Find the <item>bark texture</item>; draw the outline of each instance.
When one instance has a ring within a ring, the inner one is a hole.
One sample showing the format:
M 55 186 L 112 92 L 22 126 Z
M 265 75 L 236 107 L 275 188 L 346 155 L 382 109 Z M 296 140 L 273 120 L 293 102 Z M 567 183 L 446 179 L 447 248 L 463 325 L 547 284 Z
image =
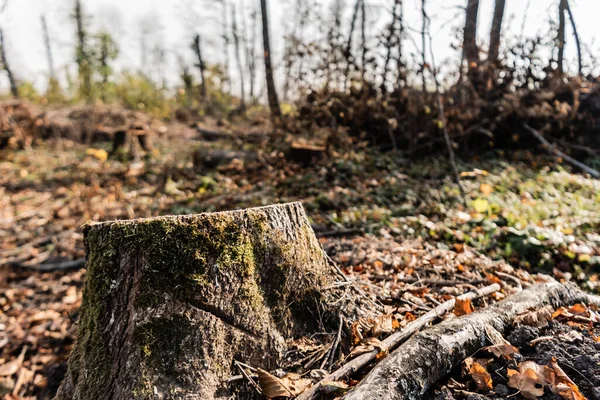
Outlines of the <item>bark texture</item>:
M 468 63 L 477 62 L 479 61 L 479 56 L 476 42 L 477 32 L 478 13 L 479 5 L 479 0 L 467 0 L 466 15 L 464 31 L 463 54 Z
M 268 100 L 271 113 L 274 118 L 281 118 L 281 111 L 273 75 L 273 70 L 271 56 L 270 36 L 269 31 L 268 9 L 267 0 L 261 0 L 262 31 L 263 41 L 264 55 L 265 71 L 267 91 Z
M 496 62 L 498 58 L 502 26 L 503 19 L 505 8 L 505 0 L 496 0 L 494 10 L 492 25 L 490 33 L 490 42 L 488 56 L 488 62 Z
M 485 325 L 490 324 L 500 332 L 505 331 L 517 315 L 531 308 L 537 308 L 550 304 L 555 307 L 580 302 L 600 304 L 597 296 L 587 295 L 573 284 L 561 284 L 557 282 L 552 282 L 535 286 L 509 297 L 495 305 L 465 316 L 446 321 L 414 336 L 378 364 L 344 399 L 349 400 L 363 400 L 380 399 L 393 400 L 422 398 L 434 383 L 447 374 L 467 357 L 486 344 Z
M 564 73 L 564 58 L 565 36 L 565 14 L 567 7 L 567 0 L 560 0 L 559 7 L 559 24 L 557 32 L 557 39 L 556 39 L 558 51 L 557 59 L 558 69 L 558 74 L 561 75 Z
M 14 98 L 19 98 L 19 95 L 17 83 L 13 73 L 11 69 L 6 56 L 6 52 L 3 31 L 0 27 L 0 67 L 6 71 L 9 82 L 11 93 Z
M 87 272 L 77 340 L 69 362 L 69 369 L 55 399 L 198 399 L 245 398 L 247 393 L 234 392 L 225 382 L 233 374 L 232 365 L 235 358 L 265 369 L 276 368 L 286 348 L 287 339 L 336 326 L 339 312 L 352 314 L 357 310 L 340 289 L 321 290 L 340 279 L 336 270 L 328 263 L 299 202 L 228 212 L 87 224 L 84 228 L 87 262 Z

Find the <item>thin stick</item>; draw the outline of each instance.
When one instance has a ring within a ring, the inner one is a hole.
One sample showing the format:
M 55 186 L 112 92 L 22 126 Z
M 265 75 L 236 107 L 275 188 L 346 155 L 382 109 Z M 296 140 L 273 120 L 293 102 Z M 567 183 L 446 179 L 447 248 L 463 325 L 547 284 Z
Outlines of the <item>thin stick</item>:
M 330 368 L 333 366 L 335 357 L 335 353 L 337 349 L 339 343 L 341 339 L 341 335 L 343 324 L 343 318 L 341 314 L 339 316 L 339 327 L 336 338 L 335 339 L 332 345 L 331 351 L 329 357 L 329 364 L 328 364 Z
M 595 178 L 600 178 L 600 172 L 578 161 L 559 150 L 555 144 L 551 143 L 547 140 L 544 137 L 540 132 L 528 125 L 529 124 L 524 123 L 523 126 L 539 140 L 544 146 L 548 150 L 555 155 L 562 158 L 566 161 L 575 166 L 586 172 Z
M 420 330 L 429 323 L 435 320 L 453 310 L 456 299 L 452 299 L 445 302 L 413 321 L 406 325 L 404 329 L 393 334 L 382 341 L 383 345 L 391 351 L 411 336 Z M 350 376 L 358 371 L 375 359 L 380 351 L 377 349 L 359 356 L 351 360 L 300 395 L 297 400 L 310 400 L 317 393 L 323 381 L 335 381 Z M 470 292 L 457 297 L 459 300 L 473 300 L 490 294 L 500 290 L 500 286 L 496 283 L 478 290 L 478 292 Z
M 467 206 L 466 194 L 460 180 L 460 175 L 456 163 L 456 159 L 454 151 L 447 127 L 447 123 L 445 113 L 442 97 L 440 90 L 440 86 L 437 75 L 437 69 L 433 50 L 433 40 L 428 28 L 426 33 L 427 33 L 429 40 L 429 46 L 432 68 L 431 72 L 435 85 L 435 89 L 437 100 L 439 116 L 438 117 L 442 124 L 442 128 L 445 142 L 449 153 L 449 160 L 453 170 L 455 180 L 459 188 L 463 204 L 466 208 Z M 429 18 L 423 8 L 423 17 L 429 19 Z
M 262 391 L 258 385 L 246 372 L 242 366 L 243 363 L 242 363 L 238 361 L 234 361 L 241 373 L 255 390 L 256 390 L 259 395 L 262 395 Z
M 80 269 L 85 267 L 85 258 L 80 258 L 82 259 L 78 259 L 61 262 L 53 263 L 41 264 L 33 265 L 29 266 L 16 263 L 14 264 L 15 266 L 39 272 L 43 272 L 64 271 L 71 270 Z

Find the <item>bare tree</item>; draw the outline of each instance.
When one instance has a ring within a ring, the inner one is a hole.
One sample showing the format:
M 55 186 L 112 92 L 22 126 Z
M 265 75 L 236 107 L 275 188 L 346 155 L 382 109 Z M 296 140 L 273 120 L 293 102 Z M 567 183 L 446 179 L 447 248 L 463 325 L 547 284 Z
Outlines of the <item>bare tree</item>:
M 488 55 L 488 61 L 494 63 L 497 61 L 499 53 L 499 48 L 501 35 L 501 31 L 503 19 L 505 8 L 505 4 L 506 0 L 496 0 L 495 5 L 492 25 L 490 33 L 490 41 Z
M 107 89 L 110 76 L 112 73 L 112 69 L 109 63 L 117 58 L 119 51 L 116 43 L 108 32 L 100 32 L 96 37 L 98 44 L 98 48 L 96 54 L 99 67 L 99 72 L 101 77 L 100 88 L 102 101 L 106 102 L 108 98 L 107 95 Z
M 394 37 L 396 34 L 396 28 L 398 20 L 398 8 L 401 7 L 401 0 L 394 0 L 394 5 L 392 9 L 392 17 L 385 40 L 385 44 L 386 54 L 384 61 L 382 77 L 382 90 L 385 90 L 387 85 L 388 79 L 389 65 L 392 59 L 392 52 L 394 45 Z M 400 41 L 400 39 L 397 35 L 395 40 Z
M 207 94 L 207 90 L 205 74 L 206 67 L 204 61 L 201 48 L 201 38 L 199 34 L 196 34 L 193 41 L 192 48 L 195 54 L 196 58 L 196 62 L 195 66 L 198 68 L 201 78 L 200 86 L 201 90 L 201 97 L 206 100 Z
M 252 33 L 250 35 L 249 43 L 247 47 L 247 61 L 249 77 L 249 95 L 252 102 L 255 98 L 256 74 L 256 58 L 257 60 L 256 51 L 257 32 L 258 20 L 258 10 L 253 8 L 250 15 L 251 23 L 251 29 Z
M 579 36 L 572 12 L 569 4 L 567 0 L 566 3 L 566 9 L 568 13 L 572 28 L 574 37 L 576 44 L 578 59 L 578 75 L 582 76 L 582 60 L 581 45 Z
M 237 17 L 235 5 L 232 4 L 232 35 L 234 43 L 236 61 L 238 68 L 240 83 L 240 111 L 244 112 L 246 107 L 245 102 L 245 89 L 244 70 L 244 66 L 242 60 L 240 41 L 237 25 Z
M 366 33 L 366 11 L 365 0 L 361 0 L 361 45 L 362 49 L 361 56 L 361 76 L 363 80 L 365 79 L 366 65 L 367 54 Z
M 425 72 L 427 64 L 426 59 L 426 32 L 428 25 L 428 17 L 426 11 L 426 0 L 421 1 L 422 25 L 421 35 L 422 45 L 422 64 L 421 68 L 422 82 L 422 90 L 424 94 L 427 90 L 426 85 L 426 81 Z
M 12 94 L 14 98 L 19 98 L 19 94 L 16 79 L 11 69 L 6 56 L 6 51 L 3 31 L 0 27 L 0 61 L 1 65 L 6 72 L 9 80 L 10 89 Z
M 564 57 L 565 35 L 565 13 L 568 6 L 567 0 L 560 0 L 559 7 L 559 23 L 556 42 L 557 42 L 558 54 L 557 60 L 558 68 L 558 74 L 562 76 L 564 72 Z
M 273 74 L 273 70 L 271 56 L 271 50 L 269 32 L 269 22 L 268 15 L 267 0 L 261 0 L 262 30 L 264 53 L 265 72 L 268 100 L 271 113 L 274 118 L 281 118 L 281 111 L 275 85 Z
M 228 4 L 226 0 L 220 0 L 222 7 L 222 37 L 224 45 L 223 53 L 224 57 L 224 65 L 223 78 L 221 81 L 221 91 L 225 91 L 223 84 L 225 81 L 230 82 L 229 77 L 230 70 L 229 47 L 230 43 L 228 23 L 227 16 L 227 4 Z M 227 89 L 230 93 L 231 89 L 230 84 L 229 82 Z
M 347 88 L 347 83 L 349 78 L 350 68 L 354 61 L 352 54 L 352 45 L 354 33 L 355 28 L 358 15 L 360 11 L 362 0 L 356 0 L 353 10 L 348 36 L 345 52 L 346 64 L 344 83 L 344 88 Z
M 466 59 L 469 64 L 480 61 L 476 41 L 479 0 L 467 0 L 467 5 L 465 15 L 465 19 L 463 49 L 463 58 Z
M 87 34 L 85 27 L 84 14 L 82 9 L 81 0 L 75 0 L 74 16 L 76 23 L 77 46 L 76 49 L 76 62 L 78 66 L 81 88 L 80 86 L 81 93 L 89 103 L 92 101 L 92 67 L 90 61 L 90 56 L 88 51 Z
M 400 86 L 405 79 L 404 67 L 403 58 L 403 48 L 402 44 L 404 37 L 404 4 L 403 0 L 396 0 L 399 1 L 398 28 L 398 34 L 397 43 L 398 53 L 396 62 L 397 64 L 397 86 Z
M 42 30 L 43 28 L 44 42 L 45 46 L 48 65 L 49 71 L 49 75 L 50 79 L 56 79 L 56 77 L 50 40 L 46 20 L 44 15 L 42 15 L 41 18 Z

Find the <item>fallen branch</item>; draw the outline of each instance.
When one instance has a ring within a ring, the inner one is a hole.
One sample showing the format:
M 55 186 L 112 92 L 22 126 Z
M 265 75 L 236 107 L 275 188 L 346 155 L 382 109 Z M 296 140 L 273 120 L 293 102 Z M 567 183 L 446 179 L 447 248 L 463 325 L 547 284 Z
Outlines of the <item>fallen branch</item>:
M 17 267 L 19 267 L 40 272 L 45 272 L 64 271 L 69 270 L 80 269 L 85 267 L 85 258 L 80 259 L 72 260 L 61 262 L 54 263 L 40 264 L 28 266 L 16 264 Z
M 531 133 L 552 153 L 557 156 L 562 158 L 566 161 L 575 166 L 586 172 L 595 178 L 600 178 L 600 172 L 576 160 L 558 149 L 556 145 L 552 143 L 545 139 L 541 133 L 524 122 L 523 126 Z
M 554 281 L 535 286 L 517 293 L 494 305 L 468 315 L 443 322 L 414 336 L 378 364 L 373 369 L 344 399 L 351 400 L 380 399 L 393 400 L 422 398 L 431 386 L 485 344 L 485 326 L 489 324 L 499 331 L 504 332 L 512 323 L 515 317 L 531 308 L 538 309 L 548 304 L 556 307 L 579 302 L 600 305 L 600 297 L 587 294 L 571 283 L 563 284 Z
M 455 299 L 452 299 L 445 302 L 413 321 L 407 324 L 404 329 L 393 334 L 382 341 L 383 345 L 390 350 L 392 350 L 405 340 L 420 330 L 429 323 L 451 311 L 454 307 Z M 329 375 L 299 396 L 297 400 L 310 400 L 318 392 L 322 383 L 326 381 L 334 381 L 349 377 L 364 367 L 376 358 L 381 350 L 377 349 L 367 353 L 363 354 L 353 359 Z M 490 294 L 500 290 L 500 286 L 496 283 L 478 290 L 478 292 L 470 292 L 457 297 L 459 300 L 473 300 Z
M 316 237 L 335 237 L 348 236 L 360 234 L 364 234 L 364 230 L 361 228 L 343 228 L 335 230 L 329 230 L 321 231 L 315 230 Z

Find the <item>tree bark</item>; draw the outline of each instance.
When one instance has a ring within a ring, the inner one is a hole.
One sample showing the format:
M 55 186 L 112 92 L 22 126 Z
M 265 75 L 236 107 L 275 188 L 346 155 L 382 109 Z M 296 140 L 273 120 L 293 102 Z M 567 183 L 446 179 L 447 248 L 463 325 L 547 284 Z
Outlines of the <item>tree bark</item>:
M 194 37 L 194 41 L 192 47 L 196 56 L 197 61 L 196 66 L 200 72 L 201 80 L 200 86 L 201 90 L 201 95 L 202 99 L 206 99 L 207 95 L 207 90 L 205 76 L 205 69 L 206 69 L 201 49 L 201 39 L 199 33 Z
M 495 63 L 498 59 L 502 25 L 505 8 L 505 4 L 506 0 L 495 0 L 495 5 L 492 26 L 490 33 L 490 41 L 488 55 L 488 62 Z
M 245 90 L 244 71 L 244 67 L 242 62 L 242 58 L 240 44 L 240 40 L 237 27 L 237 18 L 235 5 L 232 5 L 232 34 L 234 42 L 236 61 L 238 68 L 240 83 L 240 111 L 244 112 L 246 108 L 245 99 Z
M 361 7 L 362 0 L 356 0 L 353 10 L 347 42 L 345 51 L 344 56 L 346 59 L 346 67 L 344 77 L 344 89 L 346 89 L 349 81 L 351 81 L 350 77 L 350 73 L 351 65 L 356 63 L 352 54 L 352 47 L 354 32 L 358 15 Z
M 421 47 L 422 53 L 421 52 L 422 58 L 421 75 L 422 81 L 422 92 L 426 93 L 427 89 L 426 84 L 425 69 L 426 71 L 426 34 L 428 23 L 427 24 L 428 19 L 426 11 L 426 0 L 421 0 L 422 27 L 421 33 L 422 49 Z
M 565 35 L 565 13 L 567 6 L 567 0 L 560 0 L 559 7 L 559 24 L 557 34 L 557 41 L 558 55 L 557 59 L 558 69 L 558 73 L 561 77 L 564 72 L 564 57 Z
M 8 77 L 11 93 L 14 98 L 19 98 L 19 94 L 16 79 L 11 69 L 6 56 L 5 44 L 4 39 L 3 31 L 0 27 L 0 64 L 6 72 Z
M 362 46 L 361 53 L 361 77 L 364 82 L 365 79 L 367 54 L 366 33 L 366 9 L 365 0 L 361 0 L 361 48 Z
M 248 398 L 249 394 L 228 386 L 227 379 L 234 374 L 234 360 L 239 359 L 265 369 L 275 368 L 282 359 L 288 339 L 338 327 L 339 316 L 354 318 L 364 315 L 346 286 L 338 287 L 332 284 L 340 279 L 340 273 L 329 263 L 312 230 L 300 202 L 236 211 L 87 224 L 83 229 L 87 260 L 87 271 L 77 339 L 69 363 L 69 369 L 55 399 L 195 399 Z
M 76 33 L 77 39 L 76 56 L 76 60 L 78 67 L 81 93 L 88 103 L 92 103 L 92 84 L 91 80 L 92 70 L 92 66 L 90 60 L 90 55 L 88 54 L 87 33 L 85 28 L 83 11 L 80 0 L 75 0 L 75 11 L 74 15 L 76 22 Z
M 480 61 L 476 41 L 479 0 L 467 0 L 465 24 L 464 31 L 463 54 L 463 58 L 466 59 L 469 64 Z
M 273 118 L 278 119 L 281 117 L 281 112 L 273 75 L 273 70 L 271 56 L 271 52 L 269 32 L 269 24 L 268 15 L 267 0 L 261 0 L 262 30 L 264 53 L 265 72 L 268 100 L 271 113 Z
M 583 75 L 582 70 L 583 69 L 582 60 L 581 45 L 579 36 L 572 12 L 568 1 L 566 1 L 566 7 L 573 31 L 574 39 L 575 39 L 578 59 L 578 75 L 581 76 Z
M 482 347 L 485 342 L 485 325 L 490 324 L 501 333 L 507 329 L 517 315 L 532 308 L 538 308 L 549 304 L 555 307 L 581 302 L 600 304 L 600 298 L 585 293 L 572 283 L 562 284 L 555 282 L 537 285 L 505 299 L 497 304 L 468 315 L 446 321 L 418 334 L 406 342 L 377 365 L 353 390 L 344 397 L 345 400 L 371 400 L 380 399 L 393 400 L 422 398 L 435 382 L 447 374 L 467 357 Z
M 44 42 L 45 46 L 48 65 L 49 71 L 49 79 L 56 79 L 56 77 L 54 65 L 52 52 L 49 34 L 46 20 L 44 15 L 41 16 L 41 21 L 44 37 Z

